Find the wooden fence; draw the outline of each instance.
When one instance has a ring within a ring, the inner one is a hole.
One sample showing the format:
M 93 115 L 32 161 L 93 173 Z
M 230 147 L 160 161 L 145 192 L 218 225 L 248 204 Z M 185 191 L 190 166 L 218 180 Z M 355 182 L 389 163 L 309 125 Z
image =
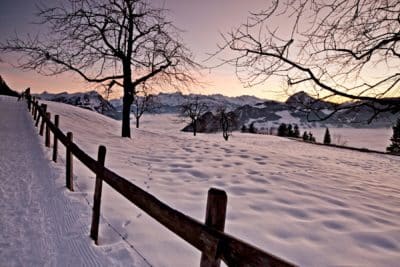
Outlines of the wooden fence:
M 295 265 L 268 253 L 256 247 L 223 232 L 224 230 L 227 199 L 226 192 L 212 187 L 208 192 L 206 215 L 206 222 L 202 223 L 170 207 L 153 196 L 112 171 L 103 166 L 107 149 L 103 146 L 99 147 L 97 160 L 92 158 L 73 142 L 73 135 L 70 131 L 66 136 L 58 127 L 59 123 L 59 116 L 55 115 L 55 122 L 51 122 L 51 114 L 47 112 L 47 105 L 39 104 L 34 97 L 32 99 L 28 98 L 28 107 L 38 128 L 41 119 L 40 134 L 45 136 L 45 145 L 50 148 L 50 132 L 53 132 L 53 161 L 57 161 L 58 140 L 66 147 L 66 187 L 73 192 L 73 156 L 96 174 L 92 222 L 90 236 L 98 245 L 98 236 L 102 183 L 104 181 L 123 196 L 171 231 L 202 252 L 200 267 L 219 266 L 222 259 L 228 266 L 279 266 L 286 267 Z

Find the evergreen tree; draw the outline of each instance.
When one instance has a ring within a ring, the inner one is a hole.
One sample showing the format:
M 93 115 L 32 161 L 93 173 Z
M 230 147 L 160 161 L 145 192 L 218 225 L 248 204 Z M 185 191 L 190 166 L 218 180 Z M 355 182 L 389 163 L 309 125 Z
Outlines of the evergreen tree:
M 278 129 L 278 136 L 286 136 L 287 134 L 287 125 L 285 123 L 281 123 Z
M 393 153 L 396 154 L 400 154 L 400 117 L 397 121 L 396 125 L 392 127 L 393 131 L 393 134 L 390 140 L 391 140 L 392 143 L 386 148 L 387 152 Z
M 326 128 L 326 129 L 323 142 L 325 144 L 331 144 L 331 138 L 330 133 L 328 128 Z
M 294 124 L 294 132 L 293 137 L 298 138 L 300 137 L 300 132 L 299 128 L 297 124 Z
M 252 122 L 249 127 L 249 133 L 257 133 L 257 130 L 254 125 L 254 122 Z
M 302 137 L 303 141 L 309 141 L 309 136 L 307 132 L 306 131 L 304 132 Z
M 249 132 L 249 131 L 246 125 L 243 125 L 241 129 L 241 132 L 245 133 L 248 132 Z
M 287 131 L 286 136 L 291 137 L 295 136 L 294 135 L 294 133 L 293 128 L 291 124 L 288 124 L 287 129 Z
M 309 141 L 312 142 L 316 142 L 316 140 L 312 133 L 310 131 L 309 136 Z

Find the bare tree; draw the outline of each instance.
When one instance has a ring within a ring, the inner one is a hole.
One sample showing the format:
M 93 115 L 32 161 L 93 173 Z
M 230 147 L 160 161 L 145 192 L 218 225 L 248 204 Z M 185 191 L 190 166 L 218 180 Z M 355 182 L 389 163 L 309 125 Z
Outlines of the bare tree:
M 177 29 L 166 18 L 165 10 L 150 6 L 149 1 L 143 0 L 66 0 L 54 7 L 43 6 L 39 8 L 38 17 L 47 33 L 41 36 L 28 36 L 24 38 L 16 37 L 0 45 L 1 52 L 18 52 L 21 56 L 16 64 L 23 69 L 34 70 L 45 75 L 54 75 L 69 71 L 76 73 L 87 82 L 104 84 L 110 87 L 117 85 L 123 88 L 123 106 L 122 137 L 130 137 L 130 108 L 136 93 L 136 88 L 142 83 L 150 80 L 161 85 L 166 84 L 186 84 L 194 81 L 193 77 L 188 73 L 197 66 L 192 60 L 191 54 L 180 40 Z
M 217 117 L 219 118 L 222 131 L 223 134 L 223 138 L 227 141 L 232 134 L 232 130 L 237 128 L 238 126 L 237 115 L 233 112 L 228 112 L 227 113 L 226 108 L 222 107 L 217 110 Z
M 388 111 L 395 113 L 400 111 L 399 87 L 400 77 L 399 67 L 400 61 L 400 2 L 396 0 L 377 1 L 373 0 L 326 1 L 310 0 L 290 0 L 282 1 L 274 0 L 266 9 L 251 15 L 247 22 L 227 34 L 223 35 L 224 41 L 217 54 L 226 50 L 234 52 L 234 56 L 228 59 L 224 59 L 222 63 L 229 63 L 235 66 L 237 75 L 245 85 L 252 86 L 262 83 L 275 76 L 285 80 L 289 88 L 307 88 L 309 92 L 313 89 L 313 96 L 338 102 L 348 101 L 356 103 L 339 106 L 342 110 L 361 106 L 368 107 L 374 112 L 371 120 L 380 113 Z M 333 113 L 326 116 L 331 117 Z
M 187 96 L 187 102 L 181 105 L 181 110 L 180 112 L 182 116 L 189 117 L 191 121 L 191 123 L 193 130 L 193 135 L 196 136 L 198 123 L 198 119 L 205 113 L 208 111 L 208 107 L 206 103 L 202 102 L 201 101 L 198 96 L 193 97 L 189 96 L 188 98 Z
M 145 112 L 150 112 L 156 110 L 159 105 L 159 103 L 157 103 L 155 95 L 151 94 L 150 90 L 146 85 L 146 83 L 143 83 L 139 88 L 136 93 L 136 96 L 133 102 L 133 110 L 132 110 L 136 120 L 136 128 L 139 128 L 140 119 Z

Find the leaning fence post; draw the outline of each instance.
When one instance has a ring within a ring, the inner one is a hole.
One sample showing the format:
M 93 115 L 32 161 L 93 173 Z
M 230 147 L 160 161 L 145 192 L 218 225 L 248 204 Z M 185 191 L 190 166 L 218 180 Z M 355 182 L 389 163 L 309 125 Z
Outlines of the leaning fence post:
M 100 216 L 100 209 L 101 201 L 102 187 L 103 173 L 104 161 L 105 163 L 106 147 L 104 146 L 100 146 L 98 152 L 98 158 L 97 162 L 98 164 L 98 168 L 96 168 L 96 177 L 94 197 L 93 206 L 92 222 L 91 226 L 90 237 L 94 240 L 96 245 L 98 245 L 98 235 Z
M 43 107 L 43 111 L 42 109 L 43 114 L 42 115 L 42 119 L 40 127 L 40 133 L 39 131 L 40 136 L 43 136 L 44 129 L 45 123 L 45 117 L 47 113 L 47 105 L 44 104 Z
M 227 195 L 225 191 L 213 188 L 208 190 L 208 193 L 205 224 L 210 227 L 222 232 L 224 231 L 225 221 L 226 217 Z M 200 267 L 219 267 L 221 261 L 219 258 L 211 259 L 204 254 L 202 254 L 201 258 Z
M 66 148 L 66 186 L 70 191 L 74 191 L 73 184 L 73 156 L 71 150 L 71 146 L 73 142 L 73 136 L 72 132 L 68 132 L 67 135 L 68 142 Z
M 51 117 L 51 113 L 49 112 L 46 113 L 46 117 L 48 120 L 48 122 L 46 122 L 45 131 L 45 145 L 46 147 L 50 147 L 50 130 L 48 124 L 49 120 L 50 122 Z
M 53 154 L 52 158 L 54 162 L 57 162 L 57 156 L 58 144 L 58 140 L 56 135 L 54 131 L 53 133 Z M 59 115 L 55 115 L 55 118 L 54 123 L 56 128 L 58 129 L 59 123 Z

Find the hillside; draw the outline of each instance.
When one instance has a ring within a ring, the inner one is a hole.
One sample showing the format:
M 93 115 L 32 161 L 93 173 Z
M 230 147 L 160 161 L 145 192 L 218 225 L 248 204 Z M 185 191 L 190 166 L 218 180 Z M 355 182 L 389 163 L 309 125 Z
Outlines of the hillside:
M 175 116 L 167 115 L 155 115 L 143 120 L 142 129 L 133 129 L 133 139 L 123 139 L 119 137 L 120 122 L 108 118 L 89 111 L 66 105 L 48 102 L 50 113 L 61 115 L 60 126 L 63 131 L 72 131 L 77 144 L 95 158 L 99 144 L 107 146 L 106 166 L 177 209 L 203 222 L 207 190 L 212 186 L 226 190 L 228 195 L 228 206 L 226 231 L 252 243 L 271 253 L 303 266 L 396 266 L 400 259 L 400 235 L 398 230 L 400 226 L 400 182 L 396 174 L 400 171 L 399 157 L 361 153 L 311 145 L 273 136 L 265 136 L 235 133 L 228 143 L 218 134 L 199 135 L 195 137 L 179 131 L 183 124 L 176 121 Z M 169 232 L 127 201 L 105 186 L 103 196 L 102 215 L 155 266 L 194 266 L 198 264 L 200 255 L 197 251 Z M 94 176 L 82 166 L 76 164 L 76 181 L 82 195 L 92 199 Z M 100 226 L 100 238 L 105 246 L 117 246 L 123 242 L 120 238 L 108 238 L 111 231 L 104 223 Z M 77 195 L 76 201 L 86 201 Z
M 0 76 L 0 95 L 6 95 L 11 96 L 18 97 L 19 95 L 16 91 L 12 90 L 7 84 L 5 80 L 3 79 L 1 75 Z

